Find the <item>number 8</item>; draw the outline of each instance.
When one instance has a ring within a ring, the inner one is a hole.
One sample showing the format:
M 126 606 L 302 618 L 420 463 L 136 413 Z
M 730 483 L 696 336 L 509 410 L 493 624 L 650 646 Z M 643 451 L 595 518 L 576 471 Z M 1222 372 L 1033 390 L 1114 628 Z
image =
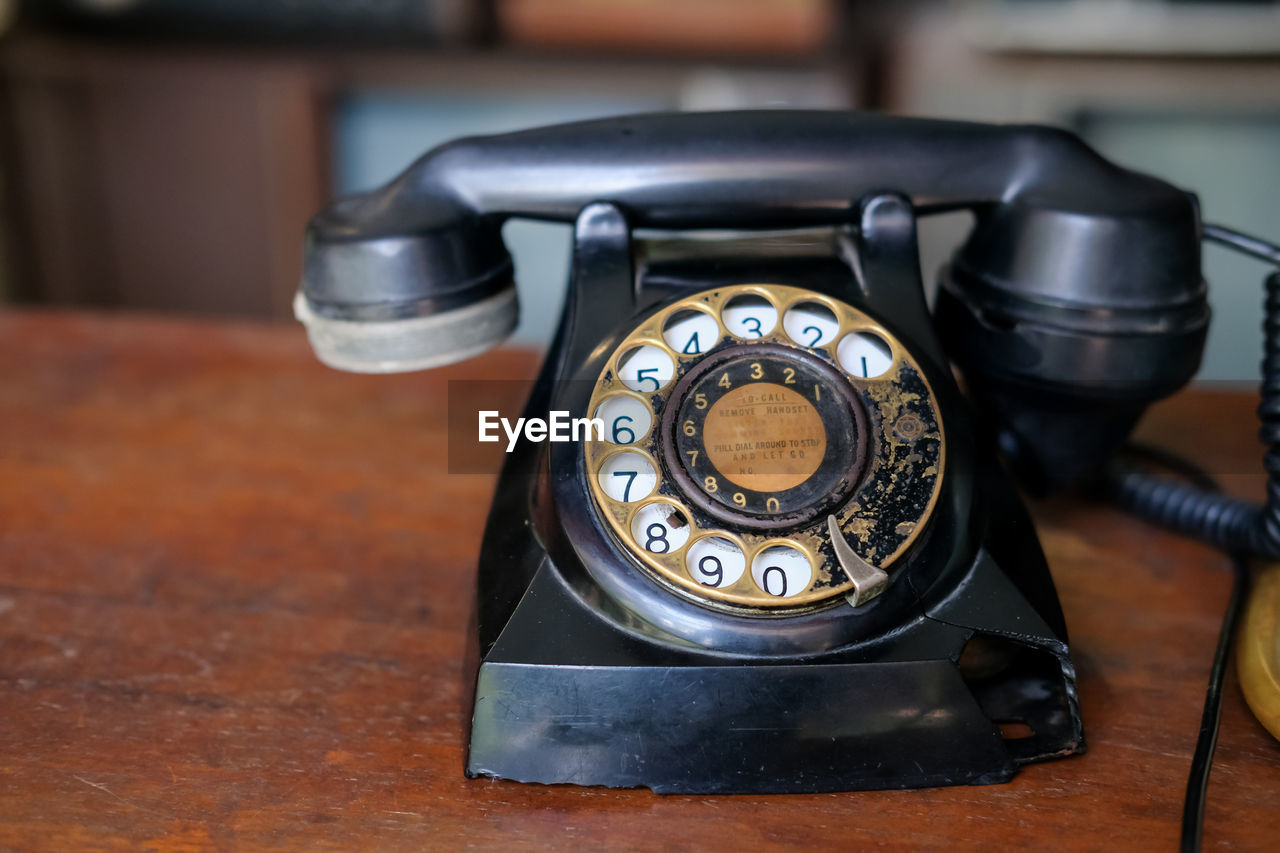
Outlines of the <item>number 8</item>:
M 645 549 L 653 553 L 664 554 L 670 550 L 670 543 L 667 537 L 667 529 L 663 523 L 655 522 L 648 525 L 645 532 L 648 538 L 645 544 Z M 655 543 L 661 543 L 661 549 L 659 550 Z

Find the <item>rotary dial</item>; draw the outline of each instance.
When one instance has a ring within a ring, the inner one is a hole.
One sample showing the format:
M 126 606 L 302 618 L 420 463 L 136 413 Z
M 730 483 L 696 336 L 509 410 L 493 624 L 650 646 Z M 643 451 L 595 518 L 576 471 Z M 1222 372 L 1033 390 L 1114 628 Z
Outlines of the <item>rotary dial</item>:
M 861 311 L 833 298 L 782 285 L 740 285 L 701 292 L 672 303 L 637 326 L 612 353 L 591 397 L 590 412 L 605 424 L 605 441 L 584 442 L 584 461 L 595 506 L 619 542 L 655 580 L 707 605 L 768 615 L 821 604 L 842 595 L 859 604 L 882 589 L 889 570 L 921 533 L 936 501 L 942 475 L 945 437 L 932 391 L 912 356 L 883 326 Z

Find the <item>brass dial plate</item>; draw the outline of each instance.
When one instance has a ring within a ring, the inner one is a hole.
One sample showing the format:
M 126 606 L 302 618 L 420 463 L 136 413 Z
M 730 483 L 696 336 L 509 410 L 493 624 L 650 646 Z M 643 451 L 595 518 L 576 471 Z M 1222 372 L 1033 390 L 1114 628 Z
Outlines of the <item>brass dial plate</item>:
M 888 571 L 920 536 L 935 505 L 941 484 L 945 453 L 943 428 L 933 393 L 916 360 L 882 325 L 860 310 L 830 297 L 783 285 L 747 284 L 702 291 L 670 304 L 639 324 L 610 355 L 591 398 L 588 415 L 604 419 L 606 440 L 583 442 L 584 463 L 592 499 L 617 540 L 656 580 L 704 604 L 769 615 L 814 606 L 850 592 L 853 585 L 841 567 L 831 543 L 827 517 L 834 516 L 848 545 L 867 564 Z M 800 514 L 770 530 L 771 512 L 781 505 L 767 487 L 801 488 L 811 480 L 826 488 L 834 479 L 830 454 L 818 466 L 811 454 L 778 468 L 765 451 L 826 448 L 834 422 L 840 422 L 844 448 L 854 447 L 864 458 L 847 462 L 851 481 L 845 490 L 815 497 L 813 518 Z M 678 445 L 688 457 L 704 423 L 712 443 L 696 468 L 675 450 Z M 826 406 L 834 395 L 857 412 L 816 420 L 813 402 Z M 663 415 L 684 403 L 687 413 L 707 409 L 713 420 L 693 422 Z M 713 401 L 692 399 L 697 387 L 722 393 Z M 791 423 L 805 435 L 781 436 L 780 424 Z M 729 365 L 724 377 L 706 367 L 718 359 Z M 745 462 L 761 447 L 760 466 Z M 797 372 L 778 359 L 794 355 Z M 682 399 L 673 399 L 677 385 L 683 385 Z M 729 521 L 740 506 L 743 520 Z

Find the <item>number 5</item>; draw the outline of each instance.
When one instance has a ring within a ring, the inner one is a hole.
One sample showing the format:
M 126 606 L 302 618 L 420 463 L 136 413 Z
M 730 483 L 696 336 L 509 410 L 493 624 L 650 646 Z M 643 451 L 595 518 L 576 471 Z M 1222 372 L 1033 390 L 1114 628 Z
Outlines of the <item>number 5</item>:
M 642 383 L 646 381 L 653 382 L 653 387 L 649 391 L 657 391 L 662 385 L 655 375 L 659 372 L 659 368 L 653 368 L 646 368 L 638 370 L 636 375 L 637 379 L 637 383 Z M 647 374 L 656 374 L 654 375 L 645 375 Z

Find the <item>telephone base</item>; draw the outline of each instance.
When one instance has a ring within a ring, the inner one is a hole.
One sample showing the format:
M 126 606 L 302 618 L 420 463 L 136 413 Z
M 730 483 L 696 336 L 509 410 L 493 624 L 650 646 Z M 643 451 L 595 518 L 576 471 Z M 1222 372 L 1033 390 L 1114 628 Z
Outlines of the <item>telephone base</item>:
M 636 245 L 622 210 L 604 203 L 582 210 L 575 229 L 574 270 L 564 324 L 525 410 L 533 418 L 553 409 L 598 411 L 592 400 L 624 337 L 600 338 L 604 318 L 632 318 L 617 331 L 630 336 L 650 310 L 671 311 L 670 298 L 769 281 L 778 304 L 800 297 L 791 287 L 893 320 L 920 387 L 903 385 L 903 359 L 893 394 L 859 403 L 868 419 L 889 418 L 884 408 L 932 398 L 938 409 L 914 411 L 917 438 L 924 423 L 946 423 L 944 476 L 932 477 L 921 450 L 901 444 L 899 478 L 868 487 L 868 494 L 900 494 L 905 502 L 872 520 L 903 519 L 878 533 L 885 541 L 920 533 L 892 566 L 890 583 L 878 597 L 854 604 L 842 593 L 777 615 L 731 608 L 684 584 L 686 576 L 648 558 L 645 541 L 636 542 L 631 510 L 601 500 L 599 460 L 575 443 L 518 446 L 505 460 L 481 551 L 474 652 L 478 653 L 467 775 L 543 783 L 649 788 L 662 794 L 805 793 L 1004 782 L 1024 763 L 1083 752 L 1084 740 L 1063 615 L 1031 521 L 987 442 L 977 442 L 931 326 L 919 279 L 914 214 L 902 197 L 885 196 L 860 203 L 856 236 L 858 274 L 846 264 L 843 242 L 808 249 L 786 240 L 738 267 L 702 255 L 704 246 Z M 680 460 L 664 460 L 676 427 L 646 410 L 658 444 L 630 449 L 654 460 L 654 506 L 668 499 L 694 500 L 698 485 L 679 484 Z M 679 413 L 676 387 L 697 405 L 702 374 L 692 365 L 672 388 L 669 413 Z M 781 338 L 756 344 L 728 341 L 727 366 L 741 347 L 794 346 Z M 708 519 L 734 511 L 708 500 L 700 509 Z M 781 502 L 774 510 L 781 531 L 806 521 L 783 518 Z M 902 438 L 896 415 L 880 434 Z M 722 538 L 742 526 L 723 520 Z M 914 506 L 927 507 L 924 517 L 903 514 Z M 684 306 L 704 316 L 702 302 Z
M 1010 780 L 1022 764 L 1084 751 L 1068 652 L 984 550 L 973 563 L 959 592 L 910 620 L 892 636 L 870 648 L 839 650 L 799 661 L 750 661 L 669 652 L 659 658 L 588 611 L 548 560 L 543 562 L 512 618 L 478 670 L 466 775 L 536 783 L 648 788 L 671 794 L 807 793 L 1001 783 Z M 1004 735 L 1001 723 L 1017 724 Z
M 870 664 L 600 668 L 486 664 L 482 669 L 468 775 L 500 777 L 517 781 L 646 788 L 670 794 L 807 793 L 1006 782 L 1018 768 L 1000 745 L 953 665 L 945 660 Z

